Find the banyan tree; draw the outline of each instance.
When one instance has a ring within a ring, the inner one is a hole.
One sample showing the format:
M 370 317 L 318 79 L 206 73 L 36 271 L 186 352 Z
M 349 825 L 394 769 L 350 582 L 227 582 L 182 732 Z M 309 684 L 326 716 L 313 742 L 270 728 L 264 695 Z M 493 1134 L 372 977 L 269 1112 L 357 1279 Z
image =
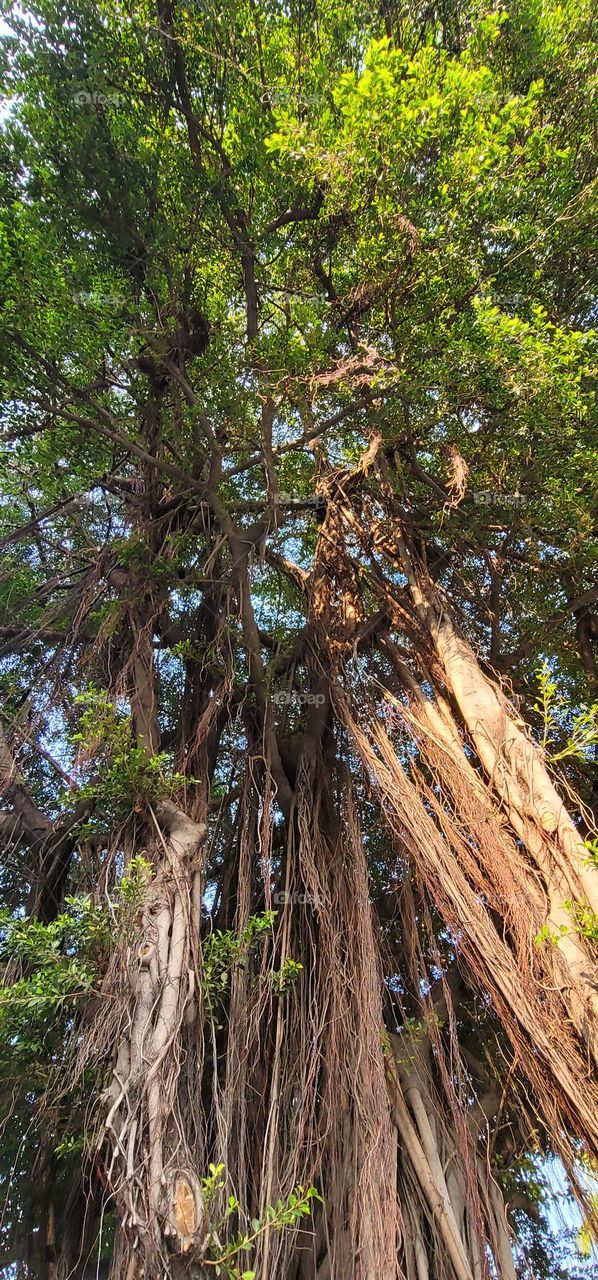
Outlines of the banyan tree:
M 1 1263 L 6 1280 L 207 1280 L 528 1280 L 591 1275 L 598 1150 L 598 881 L 596 455 L 591 225 L 596 188 L 591 9 L 588 0 L 361 4 L 319 0 L 157 0 L 159 4 L 39 0 L 7 13 L 2 36 L 5 103 L 0 136 L 1 266 L 0 885 Z M 560 1228 L 549 1198 L 557 1183 L 567 1201 Z

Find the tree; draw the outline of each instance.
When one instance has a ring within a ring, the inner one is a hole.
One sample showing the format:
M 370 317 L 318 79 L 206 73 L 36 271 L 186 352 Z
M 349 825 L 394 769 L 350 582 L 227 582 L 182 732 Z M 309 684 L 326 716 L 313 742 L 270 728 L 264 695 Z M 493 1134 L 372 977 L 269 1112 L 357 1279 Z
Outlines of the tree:
M 547 1162 L 559 1157 L 584 1213 L 583 1247 L 597 1226 L 593 1177 L 598 1150 L 597 862 L 595 480 L 591 218 L 596 186 L 591 92 L 596 65 L 587 0 L 423 7 L 162 1 L 154 7 L 43 0 L 9 16 L 2 61 L 8 104 L 2 131 L 2 735 L 0 747 L 4 977 L 0 1002 L 0 1053 L 7 1134 L 1 1252 L 11 1274 L 43 1280 L 101 1274 L 144 1280 L 221 1276 L 285 1280 L 467 1280 L 564 1275 L 561 1243 L 552 1238 L 544 1207 Z

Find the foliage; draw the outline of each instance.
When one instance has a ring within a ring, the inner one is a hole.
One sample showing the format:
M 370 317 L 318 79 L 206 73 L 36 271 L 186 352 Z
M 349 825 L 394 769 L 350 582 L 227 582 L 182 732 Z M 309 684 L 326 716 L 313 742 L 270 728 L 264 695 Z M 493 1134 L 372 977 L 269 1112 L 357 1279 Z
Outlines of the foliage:
M 28 975 L 2 988 L 0 1003 L 5 1018 L 22 1005 L 27 1017 L 35 1016 L 36 1011 L 43 1014 L 63 1000 L 85 996 L 93 988 L 93 962 L 110 940 L 105 914 L 88 899 L 69 898 L 67 902 L 67 910 L 47 925 L 35 920 L 13 917 L 3 910 L 0 916 L 0 955 L 4 963 L 18 962 Z
M 546 941 L 556 945 L 560 938 L 573 931 L 592 941 L 598 942 L 598 917 L 588 906 L 580 902 L 575 902 L 571 900 L 564 900 L 563 905 L 570 914 L 573 922 L 571 928 L 562 923 L 557 930 L 552 930 L 548 924 L 544 925 L 535 938 L 536 946 Z
M 251 917 L 241 932 L 215 930 L 208 935 L 203 944 L 202 965 L 202 989 L 206 1006 L 212 1014 L 228 990 L 231 971 L 235 966 L 244 965 L 248 957 L 260 944 L 264 936 L 271 932 L 277 912 L 267 911 L 259 915 Z
M 110 932 L 105 912 L 97 908 L 89 899 L 68 898 L 62 913 L 49 924 L 23 917 L 16 917 L 4 910 L 0 915 L 0 956 L 5 967 L 3 983 L 0 987 L 0 1059 L 12 1073 L 18 1065 L 30 1074 L 31 1083 L 42 1084 L 63 1058 L 76 1015 L 93 991 L 110 943 Z
M 271 979 L 273 989 L 277 994 L 282 995 L 291 989 L 298 979 L 303 969 L 303 965 L 288 956 L 284 961 L 280 969 L 272 972 Z
M 98 830 L 107 831 L 127 818 L 131 812 L 139 813 L 148 805 L 155 805 L 181 787 L 193 781 L 172 769 L 168 753 L 149 754 L 145 746 L 135 741 L 130 714 L 120 710 L 107 691 L 92 688 L 75 697 L 75 705 L 82 707 L 78 730 L 71 739 L 77 746 L 87 780 L 66 798 L 70 802 L 86 800 L 93 805 L 94 815 L 82 832 L 82 836 Z
M 578 1234 L 578 1247 L 583 1257 L 590 1258 L 592 1253 L 594 1244 L 594 1236 L 591 1223 L 586 1220 L 580 1228 Z M 594 1193 L 591 1199 L 594 1214 L 598 1214 L 598 1194 Z
M 221 1190 L 222 1092 L 238 1079 L 223 1011 L 235 969 L 256 966 L 258 949 L 272 933 L 264 999 L 246 1041 L 260 1047 L 246 1069 L 260 1119 L 279 1099 L 286 1116 L 268 1130 L 281 1145 L 303 1112 L 338 1120 L 298 1095 L 289 1063 L 280 1090 L 274 1076 L 299 1026 L 317 1065 L 317 1104 L 328 1068 L 317 1035 L 342 1036 L 345 1024 L 329 1010 L 342 992 L 347 1024 L 368 999 L 366 964 L 356 983 L 349 960 L 364 945 L 365 887 L 353 892 L 345 838 L 343 806 L 350 778 L 384 973 L 384 1011 L 411 1069 L 427 1036 L 432 1041 L 439 1129 L 464 1091 L 456 1041 L 482 1062 L 500 1017 L 485 989 L 446 1020 L 430 1010 L 428 996 L 460 960 L 463 920 L 447 919 L 415 880 L 412 933 L 403 911 L 410 882 L 406 846 L 389 838 L 381 809 L 338 720 L 333 680 L 320 707 L 336 644 L 347 690 L 391 684 L 390 642 L 428 700 L 447 687 L 422 643 L 404 574 L 393 567 L 388 598 L 380 602 L 381 566 L 395 513 L 487 672 L 506 680 L 548 763 L 581 799 L 588 870 L 596 864 L 597 671 L 594 225 L 596 48 L 591 0 L 451 0 L 441 6 L 323 0 L 317 7 L 237 0 L 121 5 L 35 0 L 24 9 L 4 1 L 0 74 L 5 105 L 0 126 L 0 655 L 2 806 L 0 1053 L 4 1113 L 15 1121 L 0 1168 L 8 1206 L 0 1226 L 0 1263 L 23 1265 L 44 1280 L 46 1267 L 71 1272 L 80 1259 L 47 1260 L 44 1222 L 54 1214 L 56 1239 L 68 1238 L 67 1181 L 83 1177 L 96 1228 L 105 1184 L 80 1163 L 84 1112 L 102 1108 L 110 1062 L 85 1079 L 71 1120 L 58 1105 L 45 1177 L 31 1176 L 50 1104 L 41 1097 L 81 1033 L 86 1000 L 93 1030 L 108 1020 L 103 980 L 120 951 L 128 957 L 117 991 L 129 991 L 137 932 L 153 892 L 176 893 L 157 829 L 166 800 L 210 828 L 192 869 L 196 935 L 180 985 L 193 984 L 197 960 L 209 1030 L 190 1024 L 191 994 L 172 1042 L 171 1079 L 185 1078 L 172 1120 L 201 1152 L 204 1197 L 215 1205 Z M 507 1038 L 508 1081 L 490 1146 L 504 1192 L 539 1204 L 540 1158 L 562 1134 L 530 1139 Z M 241 1257 L 273 1227 L 297 1227 L 315 1191 L 299 1188 L 219 1252 L 214 1240 L 210 1266 L 246 1280 Z M 516 1215 L 522 1277 L 566 1271 L 546 1218 Z M 420 768 L 445 824 L 467 825 L 443 775 L 423 761 L 422 742 L 403 739 L 405 767 Z M 362 1044 L 329 1059 L 350 1075 L 351 1120 L 377 1095 L 361 1082 L 377 1056 Z M 346 530 L 336 544 L 336 482 L 372 524 L 366 546 Z M 537 946 L 575 932 L 588 952 L 597 933 L 594 915 L 570 899 L 570 925 L 540 930 Z M 289 869 L 299 888 L 279 913 L 261 912 L 266 881 L 280 888 Z M 438 1225 L 418 1205 L 431 1272 L 437 1267 Z M 157 750 L 144 746 L 134 707 L 141 701 Z M 297 791 L 307 775 L 314 791 L 299 828 Z M 348 640 L 340 632 L 348 599 L 359 601 Z M 388 693 L 390 712 L 410 711 L 409 698 Z M 558 958 L 549 944 L 533 955 L 538 968 Z M 372 1043 L 391 1053 L 377 1013 Z M 335 606 L 327 620 L 319 611 L 328 590 Z M 29 917 L 33 899 L 42 903 L 44 922 Z M 466 732 L 466 757 L 483 774 Z M 322 822 L 315 853 L 307 828 Z M 240 1209 L 229 1200 L 226 1229 Z
M 224 1247 L 219 1241 L 230 1217 L 238 1212 L 239 1206 L 234 1196 L 229 1197 L 224 1216 L 208 1234 L 213 1242 L 203 1260 L 204 1266 L 215 1269 L 213 1274 L 224 1277 L 228 1280 L 255 1280 L 256 1271 L 243 1269 L 236 1261 L 242 1253 L 249 1253 L 260 1236 L 267 1231 L 278 1231 L 298 1226 L 304 1217 L 310 1216 L 312 1200 L 322 1201 L 316 1188 L 297 1186 L 284 1201 L 280 1199 L 274 1204 L 267 1206 L 261 1218 L 252 1218 L 250 1231 L 239 1233 Z M 224 1165 L 211 1164 L 208 1176 L 202 1180 L 202 1190 L 207 1206 L 224 1186 Z M 210 1257 L 210 1253 L 215 1253 L 216 1257 Z
M 542 722 L 542 750 L 548 750 L 549 743 L 557 734 L 561 736 L 566 732 L 566 743 L 558 750 L 550 752 L 549 757 L 553 764 L 571 757 L 587 758 L 592 749 L 598 744 L 598 702 L 572 713 L 568 708 L 566 699 L 559 692 L 557 683 L 552 677 L 549 664 L 545 661 L 537 676 L 539 686 L 539 693 L 533 708 L 540 715 Z

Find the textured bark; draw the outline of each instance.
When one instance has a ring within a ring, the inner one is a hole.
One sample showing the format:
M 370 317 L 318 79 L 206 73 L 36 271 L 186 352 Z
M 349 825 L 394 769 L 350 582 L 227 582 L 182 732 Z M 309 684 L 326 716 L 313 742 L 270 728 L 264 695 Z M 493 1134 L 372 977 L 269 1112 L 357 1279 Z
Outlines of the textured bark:
M 565 902 L 582 902 L 598 915 L 598 872 L 589 860 L 587 850 L 542 761 L 539 750 L 515 718 L 506 701 L 483 674 L 472 650 L 443 608 L 440 618 L 431 619 L 428 611 L 426 617 L 448 683 L 490 782 L 514 829 L 532 857 L 543 878 L 549 902 L 547 922 L 556 935 L 556 944 L 571 976 L 571 1012 L 598 1065 L 598 999 L 595 989 L 595 973 L 583 942 L 575 932 L 570 911 Z M 561 926 L 568 931 L 560 936 Z
M 113 1191 L 130 1249 L 128 1263 L 137 1255 L 141 1274 L 151 1275 L 157 1265 L 165 1266 L 167 1253 L 184 1254 L 201 1242 L 204 1228 L 203 1202 L 195 1167 L 195 1154 L 187 1149 L 177 1118 L 177 1097 L 181 1067 L 180 1033 L 186 1013 L 196 1005 L 197 919 L 192 913 L 196 875 L 201 874 L 200 851 L 206 827 L 190 820 L 183 812 L 165 800 L 156 814 L 158 869 L 147 898 L 134 951 L 127 963 L 128 990 L 112 1079 L 105 1096 L 106 1113 L 100 1124 L 99 1142 L 104 1154 L 107 1182 Z

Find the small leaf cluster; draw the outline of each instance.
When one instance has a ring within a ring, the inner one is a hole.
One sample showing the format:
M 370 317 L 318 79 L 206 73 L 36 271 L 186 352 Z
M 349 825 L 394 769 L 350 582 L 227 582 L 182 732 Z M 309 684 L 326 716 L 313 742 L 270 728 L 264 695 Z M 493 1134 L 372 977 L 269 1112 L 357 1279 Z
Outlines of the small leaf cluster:
M 588 706 L 582 706 L 576 714 L 571 715 L 568 710 L 567 702 L 559 691 L 558 686 L 552 675 L 549 664 L 545 661 L 536 676 L 539 687 L 534 709 L 541 718 L 542 730 L 541 746 L 544 751 L 548 750 L 549 743 L 565 730 L 567 734 L 564 746 L 548 755 L 551 764 L 570 758 L 584 759 L 589 751 L 598 743 L 598 702 Z
M 235 965 L 243 964 L 249 952 L 258 945 L 265 934 L 272 928 L 276 915 L 276 911 L 267 911 L 259 915 L 250 917 L 242 932 L 216 930 L 208 936 L 203 945 L 202 989 L 206 1007 L 211 1013 L 228 990 L 230 972 Z
M 271 981 L 273 989 L 276 994 L 281 995 L 288 991 L 293 987 L 300 975 L 303 969 L 302 964 L 289 957 L 283 963 L 280 969 L 272 972 L 271 977 Z
M 575 931 L 584 937 L 592 941 L 598 942 L 598 917 L 594 911 L 583 903 L 566 900 L 565 907 L 571 914 L 574 924 Z
M 119 932 L 126 936 L 134 929 L 144 905 L 153 873 L 152 863 L 145 857 L 142 852 L 131 858 L 119 884 L 117 894 L 112 904 L 117 925 Z
M 106 690 L 98 690 L 92 686 L 74 700 L 81 710 L 78 730 L 70 741 L 78 745 L 81 758 L 88 762 L 88 780 L 67 798 L 70 802 L 88 799 L 95 806 L 92 827 L 110 828 L 133 812 L 142 812 L 148 804 L 154 804 L 193 781 L 173 770 L 168 753 L 149 754 L 144 745 L 135 741 L 131 715 L 120 710 Z
M 563 904 L 572 917 L 573 927 L 571 928 L 564 924 L 560 925 L 556 930 L 552 930 L 547 922 L 534 939 L 536 946 L 545 941 L 557 946 L 561 938 L 574 932 L 594 942 L 598 942 L 598 917 L 592 909 L 584 904 L 567 899 Z
M 580 1228 L 577 1235 L 577 1246 L 583 1258 L 591 1258 L 593 1248 L 595 1245 L 595 1224 L 592 1220 L 598 1218 L 598 1194 L 595 1193 L 590 1195 L 591 1215 L 587 1215 Z
M 67 898 L 65 911 L 48 924 L 33 919 L 12 916 L 8 911 L 0 911 L 0 959 L 7 967 L 5 980 L 0 986 L 0 1052 L 18 1044 L 19 1053 L 32 1057 L 43 1055 L 49 1036 L 62 1021 L 71 1019 L 77 1007 L 91 993 L 101 959 L 109 945 L 110 937 L 107 913 L 87 899 Z
M 242 1270 L 238 1262 L 239 1255 L 250 1252 L 258 1238 L 269 1230 L 278 1231 L 296 1226 L 311 1213 L 311 1201 L 315 1199 L 321 1201 L 321 1197 L 314 1186 L 304 1187 L 298 1184 L 285 1200 L 279 1198 L 273 1205 L 268 1205 L 260 1218 L 256 1217 L 251 1220 L 250 1231 L 238 1234 L 225 1246 L 220 1245 L 218 1233 L 228 1218 L 239 1209 L 235 1196 L 230 1196 L 222 1223 L 211 1234 L 218 1251 L 216 1257 L 204 1257 L 204 1265 L 214 1268 L 215 1275 L 224 1277 L 228 1280 L 255 1280 L 255 1270 Z M 210 1175 L 202 1184 L 209 1196 L 224 1185 L 221 1175 L 224 1171 L 224 1165 L 210 1165 Z

